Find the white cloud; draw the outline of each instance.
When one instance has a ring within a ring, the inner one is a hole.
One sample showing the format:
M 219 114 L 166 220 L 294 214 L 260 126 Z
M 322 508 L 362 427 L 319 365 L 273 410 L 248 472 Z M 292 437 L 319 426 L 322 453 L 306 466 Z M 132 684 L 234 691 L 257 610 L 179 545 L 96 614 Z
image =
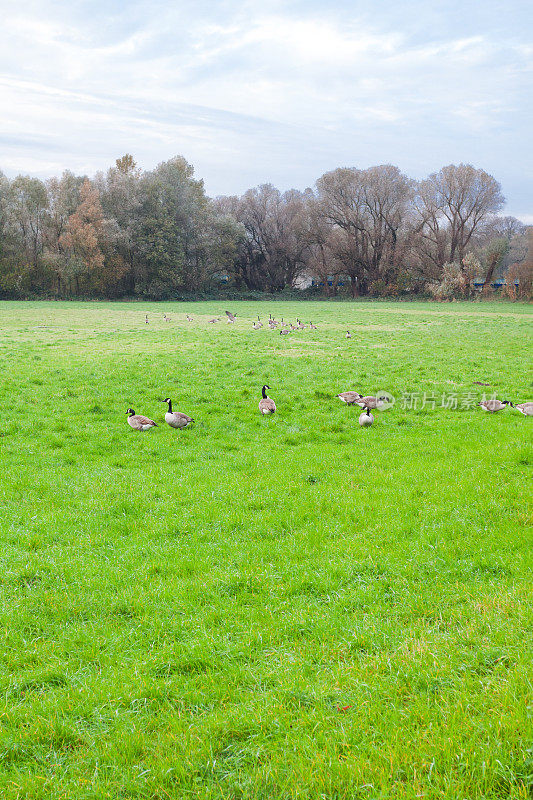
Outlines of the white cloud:
M 521 170 L 507 168 L 508 160 L 528 158 L 525 111 L 533 48 L 526 38 L 505 39 L 498 28 L 467 29 L 458 23 L 454 35 L 440 34 L 431 15 L 424 36 L 413 35 L 423 24 L 405 11 L 405 24 L 387 25 L 383 16 L 365 14 L 362 4 L 347 3 L 326 11 L 321 3 L 295 13 L 294 2 L 205 4 L 209 11 L 186 1 L 132 4 L 125 13 L 112 4 L 93 13 L 82 6 L 29 0 L 28 5 L 5 13 L 0 36 L 0 104 L 5 111 L 0 118 L 0 166 L 11 171 L 23 163 L 40 173 L 65 167 L 96 169 L 129 148 L 149 167 L 178 151 L 197 164 L 217 191 L 232 191 L 244 181 L 283 177 L 285 184 L 312 183 L 322 169 L 348 163 L 394 162 L 419 176 L 453 160 L 475 160 L 505 182 L 506 173 L 515 181 Z

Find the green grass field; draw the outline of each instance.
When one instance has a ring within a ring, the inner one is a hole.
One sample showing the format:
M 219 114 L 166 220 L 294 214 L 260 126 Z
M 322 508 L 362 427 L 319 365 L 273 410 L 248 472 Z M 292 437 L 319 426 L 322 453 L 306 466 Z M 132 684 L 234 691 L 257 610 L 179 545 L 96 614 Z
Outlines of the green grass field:
M 1 675 L 0 796 L 4 799 L 137 798 L 381 800 L 391 798 L 529 798 L 533 796 L 531 510 L 532 420 L 511 409 L 488 415 L 475 405 L 484 393 L 517 402 L 531 400 L 531 309 L 520 304 L 326 303 L 0 303 L 0 401 L 2 657 Z M 342 405 L 334 395 L 350 388 L 366 393 L 390 390 L 397 402 L 368 429 L 358 427 L 359 408 Z M 251 320 L 269 313 L 294 321 L 297 316 L 319 326 L 284 337 L 267 329 L 252 331 Z M 163 423 L 166 395 L 197 423 L 177 433 Z M 128 406 L 160 423 L 148 433 L 133 432 L 125 421 Z M 261 418 L 257 405 L 265 382 L 279 409 L 273 418 Z M 206 323 L 228 307 L 238 314 L 236 325 Z M 417 392 L 416 409 L 403 396 Z

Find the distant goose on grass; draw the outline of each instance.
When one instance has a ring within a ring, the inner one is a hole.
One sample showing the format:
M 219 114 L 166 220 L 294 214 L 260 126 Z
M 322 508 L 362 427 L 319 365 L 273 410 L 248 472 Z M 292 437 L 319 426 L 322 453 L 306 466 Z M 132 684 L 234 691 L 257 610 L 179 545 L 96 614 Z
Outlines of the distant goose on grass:
M 146 416 L 140 415 L 135 414 L 135 412 L 131 407 L 127 411 L 128 417 L 127 421 L 131 428 L 135 430 L 144 432 L 154 427 L 157 427 L 157 423 Z
M 350 331 L 347 331 L 345 337 L 347 339 L 351 339 L 351 335 Z
M 286 335 L 290 333 L 289 329 L 283 328 L 280 330 L 280 335 Z
M 374 423 L 374 418 L 372 414 L 369 409 L 370 408 L 366 408 L 363 412 L 359 417 L 359 425 L 362 427 L 369 427 Z
M 182 412 L 172 410 L 172 402 L 170 398 L 166 398 L 163 402 L 168 403 L 168 410 L 165 414 L 165 422 L 173 428 L 180 429 L 186 428 L 191 422 L 195 422 L 193 418 Z
M 145 324 L 148 324 L 149 323 L 148 316 L 146 313 L 145 318 Z
M 264 325 L 260 322 L 254 322 L 253 325 L 253 329 L 258 330 L 262 328 L 263 326 Z
M 511 405 L 518 410 L 525 416 L 533 416 L 533 402 L 524 402 L 524 403 L 513 405 L 512 403 Z
M 347 391 L 338 394 L 335 397 L 340 399 L 343 402 L 347 404 L 355 404 L 362 396 L 358 393 L 354 391 Z
M 259 402 L 259 408 L 262 414 L 266 415 L 275 413 L 276 409 L 275 401 L 268 397 L 266 393 L 266 389 L 271 389 L 267 384 L 262 387 L 262 398 Z
M 219 320 L 219 318 L 213 318 L 207 321 L 209 322 L 207 323 L 212 324 L 217 323 Z
M 164 317 L 164 321 L 166 322 L 170 322 L 170 317 L 167 316 L 165 312 Z
M 364 396 L 355 401 L 355 403 L 364 409 L 380 409 L 387 401 L 388 403 L 388 398 L 384 396 L 377 397 L 369 396 Z
M 507 405 L 511 404 L 509 400 L 502 401 L 495 399 L 490 399 L 479 403 L 483 410 L 492 413 L 505 409 Z
M 314 325 L 311 321 L 309 325 L 310 329 L 317 330 L 317 326 L 315 325 Z
M 193 318 L 188 314 L 186 314 L 186 317 L 188 322 L 192 322 L 193 320 Z
M 228 320 L 228 324 L 236 322 L 235 321 L 236 315 L 235 315 L 228 311 L 225 311 L 226 316 L 227 314 Z

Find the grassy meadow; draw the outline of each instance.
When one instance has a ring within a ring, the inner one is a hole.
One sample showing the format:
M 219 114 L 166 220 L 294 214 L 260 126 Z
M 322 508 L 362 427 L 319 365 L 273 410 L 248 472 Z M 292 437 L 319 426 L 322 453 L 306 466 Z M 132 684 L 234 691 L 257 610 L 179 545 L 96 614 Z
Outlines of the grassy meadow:
M 531 400 L 532 308 L 511 303 L 23 303 L 0 302 L 1 636 L 0 796 L 5 800 L 66 798 L 245 800 L 525 799 L 533 797 L 531 482 L 533 420 L 512 409 L 489 415 L 475 405 L 485 393 L 516 402 Z M 359 408 L 344 406 L 334 395 L 349 388 L 372 394 L 387 389 L 397 400 L 389 411 L 376 412 L 373 428 L 358 427 Z M 294 322 L 297 316 L 319 327 L 284 335 L 250 325 L 270 313 Z M 188 430 L 174 431 L 163 423 L 166 396 L 197 421 Z M 152 432 L 136 433 L 125 423 L 128 406 L 160 423 Z M 273 418 L 261 418 L 257 405 L 265 382 L 279 409 Z M 238 313 L 236 325 L 226 325 L 225 308 Z M 402 397 L 416 392 L 416 407 Z

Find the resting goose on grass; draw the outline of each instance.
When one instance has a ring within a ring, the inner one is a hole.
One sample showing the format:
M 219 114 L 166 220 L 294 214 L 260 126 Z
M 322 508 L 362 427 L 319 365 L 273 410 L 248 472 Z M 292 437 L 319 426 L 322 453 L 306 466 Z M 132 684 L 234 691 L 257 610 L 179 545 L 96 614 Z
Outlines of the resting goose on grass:
M 495 399 L 490 399 L 479 403 L 483 410 L 492 413 L 503 410 L 506 406 L 511 404 L 509 400 L 502 401 Z
M 259 408 L 262 414 L 266 415 L 275 413 L 276 409 L 275 401 L 268 397 L 266 393 L 266 389 L 271 389 L 267 384 L 262 387 L 262 398 L 259 402 Z
M 127 411 L 128 417 L 127 421 L 131 428 L 135 430 L 144 432 L 152 428 L 157 426 L 156 422 L 145 416 L 135 414 L 135 411 L 130 407 Z

